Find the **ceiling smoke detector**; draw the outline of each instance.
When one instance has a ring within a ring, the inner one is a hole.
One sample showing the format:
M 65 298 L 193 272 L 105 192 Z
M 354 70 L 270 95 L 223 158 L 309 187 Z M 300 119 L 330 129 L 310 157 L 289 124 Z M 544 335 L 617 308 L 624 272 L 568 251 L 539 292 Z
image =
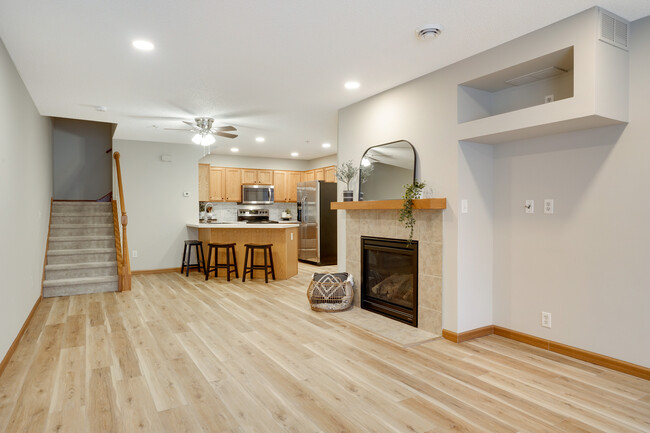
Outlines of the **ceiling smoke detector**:
M 427 24 L 415 30 L 418 39 L 423 40 L 433 39 L 437 37 L 441 34 L 442 30 L 442 26 L 435 24 Z

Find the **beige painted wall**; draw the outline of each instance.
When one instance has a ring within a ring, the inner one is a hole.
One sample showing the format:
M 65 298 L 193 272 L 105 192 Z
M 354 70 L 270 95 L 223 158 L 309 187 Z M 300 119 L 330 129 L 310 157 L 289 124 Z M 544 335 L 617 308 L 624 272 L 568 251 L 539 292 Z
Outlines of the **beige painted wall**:
M 650 367 L 650 225 L 650 116 L 647 108 L 650 98 L 650 17 L 632 24 L 630 59 L 629 125 L 614 126 L 495 146 L 494 155 L 495 243 L 494 258 L 494 315 L 496 324 Z M 540 327 L 541 311 L 552 312 L 552 329 Z M 553 215 L 543 214 L 542 205 L 545 198 L 554 198 L 555 211 Z M 536 214 L 524 214 L 522 206 L 525 199 L 535 199 Z
M 494 323 L 643 365 L 650 365 L 650 326 L 647 311 L 650 304 L 650 279 L 646 262 L 650 254 L 650 232 L 648 227 L 650 171 L 648 149 L 650 123 L 646 107 L 650 98 L 647 80 L 650 24 L 645 20 L 632 25 L 629 125 L 587 130 L 492 146 L 459 141 L 473 129 L 484 133 L 507 128 L 511 121 L 519 125 L 581 116 L 592 111 L 619 119 L 626 119 L 627 64 L 619 70 L 602 64 L 622 57 L 617 49 L 597 40 L 596 10 L 592 9 L 367 99 L 339 111 L 339 160 L 359 160 L 368 146 L 401 139 L 411 141 L 418 154 L 417 176 L 433 188 L 432 196 L 447 197 L 448 207 L 443 213 L 443 327 L 458 333 Z M 521 110 L 473 124 L 471 128 L 457 124 L 457 85 L 478 77 L 569 46 L 575 46 L 576 97 L 527 111 Z M 345 263 L 345 219 L 339 211 L 339 263 Z M 555 194 L 557 213 L 546 220 L 540 212 L 543 198 L 551 198 Z M 540 327 L 540 311 L 553 312 L 553 332 Z M 526 219 L 522 199 L 536 199 L 537 213 Z M 467 198 L 470 213 L 459 214 L 459 203 Z M 608 81 L 605 87 L 595 85 L 604 76 L 623 78 Z
M 40 295 L 43 264 L 49 220 L 50 204 L 52 189 L 51 121 L 47 118 L 40 116 L 4 46 L 0 40 L 0 122 L 0 195 L 2 202 L 0 213 L 0 263 L 2 267 L 2 282 L 0 286 L 0 361 L 4 357 Z
M 120 157 L 126 207 L 129 220 L 127 228 L 132 270 L 147 270 L 180 267 L 184 240 L 192 238 L 196 239 L 196 230 L 187 228 L 186 223 L 198 221 L 198 162 L 202 155 L 200 147 L 192 145 L 122 140 L 113 140 L 113 151 L 120 151 Z M 161 154 L 171 155 L 172 162 L 161 161 Z M 137 250 L 139 257 L 132 257 L 133 250 Z M 190 192 L 189 197 L 184 197 L 182 192 Z M 118 188 L 114 186 L 116 197 Z
M 233 155 L 227 155 L 212 154 L 202 157 L 200 162 L 222 167 L 233 167 L 261 169 L 290 170 L 303 171 L 332 165 L 336 165 L 336 155 L 332 155 L 307 161 L 306 160 L 292 159 L 270 158 L 252 157 Z

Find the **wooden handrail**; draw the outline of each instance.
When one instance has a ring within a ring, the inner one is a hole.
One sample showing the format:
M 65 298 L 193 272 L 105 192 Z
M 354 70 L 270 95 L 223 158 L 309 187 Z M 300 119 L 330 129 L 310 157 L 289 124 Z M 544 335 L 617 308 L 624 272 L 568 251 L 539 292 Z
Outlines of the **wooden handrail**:
M 115 152 L 113 156 L 115 160 L 118 184 L 119 196 L 119 200 L 121 211 L 121 215 L 120 222 L 122 226 L 122 257 L 123 261 L 122 266 L 122 271 L 120 277 L 120 291 L 131 291 L 131 278 L 130 261 L 128 252 L 127 229 L 128 219 L 125 206 L 121 173 L 120 160 L 120 156 L 119 152 Z

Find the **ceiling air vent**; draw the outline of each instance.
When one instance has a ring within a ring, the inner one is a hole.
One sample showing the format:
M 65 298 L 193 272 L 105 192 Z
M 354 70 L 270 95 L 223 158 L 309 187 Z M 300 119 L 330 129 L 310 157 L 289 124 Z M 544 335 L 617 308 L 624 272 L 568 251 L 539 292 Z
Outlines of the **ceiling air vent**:
M 629 23 L 621 18 L 601 9 L 599 11 L 599 22 L 600 26 L 599 39 L 602 41 L 627 51 L 628 50 L 629 32 Z

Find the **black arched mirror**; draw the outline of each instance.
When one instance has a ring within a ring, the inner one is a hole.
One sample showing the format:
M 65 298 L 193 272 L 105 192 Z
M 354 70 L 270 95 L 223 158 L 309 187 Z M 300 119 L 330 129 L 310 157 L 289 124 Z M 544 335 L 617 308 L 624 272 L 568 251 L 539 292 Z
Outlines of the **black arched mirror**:
M 415 181 L 415 173 L 416 155 L 414 147 L 408 141 L 402 140 L 368 148 L 361 159 L 360 168 L 359 200 L 379 200 L 398 199 L 402 198 L 404 191 L 404 185 L 411 184 Z

